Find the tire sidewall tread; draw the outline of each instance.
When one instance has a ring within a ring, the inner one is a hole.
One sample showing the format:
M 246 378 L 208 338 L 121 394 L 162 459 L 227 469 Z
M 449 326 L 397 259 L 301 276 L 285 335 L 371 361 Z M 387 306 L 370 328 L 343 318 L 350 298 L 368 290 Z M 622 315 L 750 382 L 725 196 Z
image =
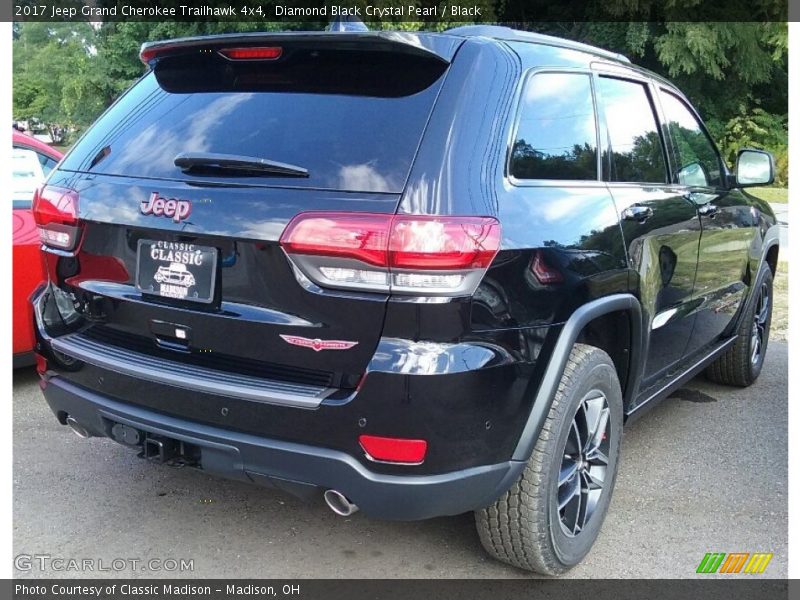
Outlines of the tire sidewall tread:
M 495 557 L 514 566 L 548 575 L 556 575 L 564 572 L 579 562 L 587 554 L 595 540 L 610 502 L 617 471 L 623 418 L 622 395 L 613 362 L 603 350 L 583 344 L 574 344 L 546 419 L 525 469 L 518 480 L 492 505 L 476 512 L 476 522 L 480 538 L 487 551 Z M 595 512 L 589 522 L 588 528 L 565 545 L 553 502 L 561 460 L 560 456 L 574 415 L 586 392 L 599 385 L 597 381 L 601 382 L 609 404 L 612 437 L 609 455 L 608 485 Z

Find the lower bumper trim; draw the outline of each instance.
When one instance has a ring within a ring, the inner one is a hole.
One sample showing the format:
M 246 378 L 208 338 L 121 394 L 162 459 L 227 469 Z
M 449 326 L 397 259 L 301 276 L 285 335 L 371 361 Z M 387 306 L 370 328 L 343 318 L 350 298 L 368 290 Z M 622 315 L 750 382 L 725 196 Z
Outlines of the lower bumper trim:
M 79 333 L 75 333 L 51 339 L 51 345 L 54 350 L 76 359 L 123 374 L 168 385 L 174 385 L 201 392 L 210 392 L 259 402 L 303 408 L 315 408 L 336 389 L 332 388 L 289 383 L 218 371 L 156 358 L 122 348 L 110 348 L 104 344 Z
M 200 467 L 205 471 L 228 478 L 264 484 L 303 496 L 313 496 L 318 489 L 335 489 L 346 495 L 368 516 L 392 520 L 417 520 L 466 512 L 488 505 L 508 489 L 519 476 L 525 466 L 525 462 L 511 461 L 434 475 L 401 476 L 374 473 L 349 454 L 332 449 L 270 439 L 224 429 L 173 417 L 105 397 L 75 385 L 59 377 L 54 377 L 45 383 L 44 394 L 51 409 L 62 421 L 69 414 L 94 435 L 110 437 L 110 431 L 114 424 L 121 423 L 152 434 L 186 442 L 201 449 Z

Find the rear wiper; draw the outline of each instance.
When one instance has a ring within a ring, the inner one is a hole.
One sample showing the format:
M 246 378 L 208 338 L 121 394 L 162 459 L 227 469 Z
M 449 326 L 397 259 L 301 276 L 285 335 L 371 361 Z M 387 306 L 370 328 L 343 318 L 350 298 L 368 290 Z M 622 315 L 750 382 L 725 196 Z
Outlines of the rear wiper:
M 186 172 L 190 171 L 195 174 L 207 173 L 211 174 L 223 171 L 242 176 L 256 176 L 271 175 L 293 177 L 310 177 L 307 169 L 297 166 L 262 158 L 225 154 L 196 152 L 198 153 L 181 153 L 174 158 L 174 164 Z

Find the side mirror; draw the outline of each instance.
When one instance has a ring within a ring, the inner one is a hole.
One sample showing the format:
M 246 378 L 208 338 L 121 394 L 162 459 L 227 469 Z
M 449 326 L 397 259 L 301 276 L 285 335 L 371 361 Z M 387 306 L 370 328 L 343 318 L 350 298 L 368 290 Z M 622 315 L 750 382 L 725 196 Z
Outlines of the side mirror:
M 745 149 L 738 152 L 735 174 L 737 187 L 747 187 L 768 185 L 774 182 L 774 160 L 771 154 L 765 151 L 752 149 Z

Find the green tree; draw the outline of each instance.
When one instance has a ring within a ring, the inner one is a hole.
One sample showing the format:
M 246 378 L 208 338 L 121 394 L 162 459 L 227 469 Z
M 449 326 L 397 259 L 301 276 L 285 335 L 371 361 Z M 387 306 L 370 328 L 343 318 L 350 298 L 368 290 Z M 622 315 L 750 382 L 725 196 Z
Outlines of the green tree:
M 654 22 L 665 15 L 652 0 L 608 0 L 593 5 L 593 20 L 560 23 L 545 20 L 551 15 L 525 15 L 523 6 L 514 13 L 528 20 L 510 25 L 596 45 L 629 55 L 636 63 L 671 78 L 698 108 L 729 162 L 739 148 L 750 145 L 773 151 L 779 164 L 786 164 L 788 95 L 788 29 L 785 22 Z M 86 23 L 15 23 L 13 28 L 14 44 L 14 118 L 39 120 L 55 132 L 68 128 L 79 130 L 90 123 L 146 70 L 137 57 L 142 42 L 198 35 L 263 30 L 322 29 L 326 22 L 252 22 L 146 22 L 124 21 L 102 23 L 97 30 Z M 462 24 L 450 17 L 436 21 L 370 23 L 371 28 L 426 29 L 440 30 Z M 479 0 L 485 15 L 493 15 L 501 22 L 509 19 L 511 0 Z M 695 10 L 697 0 L 670 0 L 667 5 L 672 19 Z M 406 4 L 406 0 L 385 0 L 384 6 Z M 769 0 L 753 0 L 756 9 Z M 784 181 L 786 168 L 779 168 L 779 178 Z M 429 4 L 421 0 L 407 0 L 421 6 Z M 639 19 L 625 23 L 624 18 Z
M 104 106 L 103 99 L 97 96 L 90 74 L 95 57 L 93 46 L 95 30 L 87 23 L 23 23 L 17 29 L 13 55 L 14 84 L 13 89 L 13 118 L 38 122 L 48 130 L 54 141 L 61 141 L 66 131 L 71 128 L 84 126 L 92 121 Z

